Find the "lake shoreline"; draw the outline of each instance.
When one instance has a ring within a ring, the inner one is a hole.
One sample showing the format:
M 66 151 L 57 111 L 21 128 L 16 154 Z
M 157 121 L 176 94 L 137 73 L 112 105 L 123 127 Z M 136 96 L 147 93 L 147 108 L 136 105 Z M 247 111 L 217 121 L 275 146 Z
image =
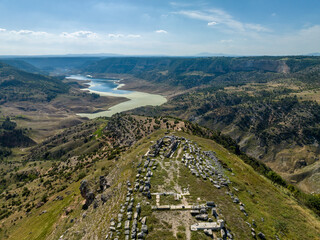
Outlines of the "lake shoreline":
M 78 116 L 82 117 L 86 117 L 92 119 L 98 117 L 110 117 L 114 114 L 122 112 L 131 110 L 135 108 L 146 106 L 158 106 L 163 104 L 167 102 L 167 98 L 161 95 L 135 91 L 126 90 L 122 90 L 126 85 L 120 81 L 123 79 L 115 80 L 110 80 L 114 83 L 118 85 L 112 89 L 112 92 L 108 92 L 93 90 L 89 88 L 94 85 L 94 78 L 88 79 L 82 76 L 78 76 L 74 77 L 71 76 L 67 79 L 74 79 L 84 81 L 91 81 L 85 83 L 90 85 L 90 86 L 80 90 L 92 93 L 98 94 L 101 96 L 114 97 L 118 97 L 127 98 L 128 100 L 115 105 L 111 107 L 105 111 L 101 111 L 94 113 L 77 113 Z M 119 91 L 119 93 L 115 92 Z

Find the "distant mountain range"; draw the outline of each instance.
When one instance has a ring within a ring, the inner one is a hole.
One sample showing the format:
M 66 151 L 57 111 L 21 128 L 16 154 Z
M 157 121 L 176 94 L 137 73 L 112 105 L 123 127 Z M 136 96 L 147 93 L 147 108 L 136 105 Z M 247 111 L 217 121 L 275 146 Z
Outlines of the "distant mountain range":
M 203 52 L 199 52 L 201 53 L 193 54 L 189 55 L 177 56 L 162 54 L 152 54 L 146 55 L 132 54 L 128 54 L 106 53 L 94 53 L 72 54 L 50 55 L 0 55 L 0 59 L 10 59 L 15 58 L 13 59 L 28 58 L 68 58 L 68 57 L 72 58 L 79 57 L 79 58 L 83 57 L 87 58 L 88 57 L 102 57 L 100 58 L 107 57 L 241 57 L 248 56 L 246 57 L 255 56 L 269 56 L 267 55 L 243 55 L 233 54 L 219 53 Z M 301 56 L 320 56 L 320 55 L 319 51 L 315 53 L 304 54 L 298 55 Z M 292 56 L 296 56 L 294 55 L 289 55 Z
M 311 53 L 307 55 L 309 56 L 320 56 L 320 55 L 319 51 L 318 53 Z
M 240 57 L 240 55 L 230 54 L 218 53 L 202 52 L 197 54 L 194 56 L 199 57 Z

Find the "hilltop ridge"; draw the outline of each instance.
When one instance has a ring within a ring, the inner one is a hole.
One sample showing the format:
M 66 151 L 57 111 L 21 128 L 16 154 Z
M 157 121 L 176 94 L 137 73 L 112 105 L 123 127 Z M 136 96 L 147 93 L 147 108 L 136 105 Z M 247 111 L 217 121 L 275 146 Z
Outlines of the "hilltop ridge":
M 125 115 L 117 115 L 109 120 L 105 119 L 92 120 L 91 130 L 85 133 L 87 123 L 82 125 L 82 134 L 65 136 L 65 144 L 82 139 L 83 147 L 79 146 L 65 151 L 66 158 L 51 163 L 40 159 L 19 170 L 19 175 L 32 172 L 37 173 L 33 179 L 26 179 L 19 189 L 11 189 L 1 196 L 11 196 L 7 206 L 17 210 L 1 221 L 4 236 L 9 239 L 73 239 L 84 238 L 89 239 L 97 237 L 111 239 L 111 231 L 114 238 L 117 234 L 122 240 L 128 233 L 148 239 L 160 238 L 165 239 L 208 239 L 226 234 L 228 239 L 240 239 L 251 238 L 253 234 L 263 236 L 267 239 L 277 236 L 281 239 L 314 239 L 320 233 L 319 218 L 303 205 L 299 205 L 297 201 L 289 191 L 260 175 L 238 157 L 214 141 L 191 134 L 195 132 L 205 134 L 205 129 L 201 130 L 193 124 L 170 118 L 153 118 Z M 22 195 L 25 199 L 20 212 L 15 206 Z M 33 201 L 30 195 L 25 194 L 27 190 L 37 192 Z M 204 223 L 214 231 L 200 230 Z M 46 148 L 50 152 L 56 148 L 48 142 Z M 46 187 L 50 189 L 45 198 L 41 195 Z M 224 225 L 215 225 L 215 221 L 222 224 L 223 219 Z M 10 219 L 16 223 L 11 226 Z M 138 128 L 143 123 L 144 129 Z M 135 216 L 136 208 L 139 213 Z M 47 224 L 41 225 L 44 220 Z

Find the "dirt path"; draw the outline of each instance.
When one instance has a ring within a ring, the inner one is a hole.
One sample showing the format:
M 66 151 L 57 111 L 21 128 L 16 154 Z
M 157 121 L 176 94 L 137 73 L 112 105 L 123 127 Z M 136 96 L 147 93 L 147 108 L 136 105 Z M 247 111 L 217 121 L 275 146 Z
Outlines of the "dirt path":
M 164 162 L 163 159 L 158 158 L 157 160 L 160 167 L 165 170 L 168 174 L 163 186 L 158 188 L 159 191 L 166 189 L 170 185 L 171 181 L 174 183 L 172 191 L 173 189 L 177 194 L 185 193 L 181 187 L 176 180 L 180 178 L 180 167 L 182 167 L 180 160 L 182 151 L 182 147 L 178 147 L 176 158 L 170 158 L 170 162 Z M 173 235 L 177 237 L 177 234 L 182 231 L 179 228 L 183 227 L 185 230 L 184 232 L 187 240 L 191 240 L 191 234 L 190 225 L 192 221 L 192 218 L 189 211 L 177 211 L 175 212 L 171 211 L 167 213 L 160 213 L 157 217 L 166 221 L 172 225 L 172 229 Z M 183 195 L 181 198 L 181 203 L 186 206 L 189 205 L 185 197 Z
M 182 151 L 182 150 L 181 146 L 178 150 L 178 152 L 176 158 L 177 160 L 179 158 Z
M 186 240 L 191 240 L 191 232 L 189 224 L 192 219 L 191 218 L 189 211 L 182 211 L 181 217 L 183 224 L 185 228 Z M 176 159 L 177 166 L 178 166 L 176 170 L 177 170 L 177 178 L 180 178 L 180 172 L 181 162 L 178 160 L 182 152 L 182 148 L 180 145 Z M 181 201 L 185 206 L 189 205 L 189 204 L 184 196 L 183 195 Z M 181 186 L 176 183 L 175 185 L 175 189 L 182 193 L 182 191 Z

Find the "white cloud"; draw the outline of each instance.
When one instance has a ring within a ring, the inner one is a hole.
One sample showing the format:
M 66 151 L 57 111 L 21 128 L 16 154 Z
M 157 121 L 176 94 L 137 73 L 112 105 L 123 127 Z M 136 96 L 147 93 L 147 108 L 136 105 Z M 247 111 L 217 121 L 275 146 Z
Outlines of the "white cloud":
M 236 44 L 233 44 L 233 53 L 248 55 L 301 55 L 310 53 L 315 52 L 319 52 L 320 25 L 315 25 L 310 27 L 306 27 L 289 33 L 277 34 L 273 33 L 269 34 L 265 34 L 259 38 L 249 39 L 251 38 L 243 39 L 239 39 L 235 40 Z M 229 47 L 229 44 L 223 44 Z
M 78 32 L 67 33 L 69 32 L 64 32 L 60 34 L 60 37 L 67 38 L 83 38 L 94 39 L 98 38 L 98 34 L 90 31 L 76 31 Z
M 200 17 L 203 22 L 205 28 L 209 22 L 216 22 L 213 28 L 223 31 L 228 28 L 228 33 L 232 31 L 233 35 L 223 34 L 214 34 L 218 36 L 213 39 L 209 37 L 203 39 L 203 41 L 196 41 L 173 38 L 168 41 L 163 39 L 153 31 L 142 35 L 134 33 L 123 32 L 107 33 L 96 33 L 92 31 L 74 31 L 59 33 L 35 31 L 31 30 L 13 30 L 9 29 L 0 33 L 0 54 L 53 54 L 76 53 L 89 53 L 110 52 L 126 54 L 157 54 L 180 55 L 194 54 L 198 52 L 222 52 L 226 54 L 251 55 L 279 55 L 302 54 L 315 52 L 319 52 L 320 25 L 306 26 L 287 33 L 279 32 L 265 32 L 263 26 L 249 23 L 233 22 L 233 17 L 226 25 L 227 20 L 223 21 L 218 19 L 212 20 L 212 13 L 207 12 L 208 17 L 198 15 L 199 12 L 192 12 L 193 16 Z
M 108 37 L 111 38 L 121 38 L 126 37 L 122 34 L 108 34 Z
M 9 32 L 12 34 L 26 36 L 30 35 L 37 36 L 45 36 L 50 35 L 46 32 L 35 31 L 29 30 L 21 30 L 17 31 L 13 30 Z
M 208 22 L 207 26 L 208 25 L 209 26 L 213 26 L 217 24 L 217 22 L 211 21 L 213 22 Z
M 32 40 L 33 38 L 41 36 L 43 39 L 47 39 L 51 41 L 57 41 L 61 42 L 66 41 L 73 42 L 77 41 L 82 42 L 86 42 L 85 40 L 91 42 L 97 40 L 108 39 L 106 38 L 113 39 L 137 39 L 143 37 L 139 34 L 123 34 L 117 33 L 101 34 L 91 31 L 86 31 L 82 30 L 73 32 L 64 32 L 56 34 L 54 33 L 50 33 L 37 31 L 27 30 L 16 30 L 6 31 L 5 29 L 1 30 L 0 28 L 0 32 L 2 32 L 9 38 L 13 40 L 16 39 L 28 39 Z
M 194 4 L 188 3 L 174 2 L 170 2 L 169 4 L 174 7 L 188 7 L 193 5 Z
M 263 25 L 257 24 L 245 24 L 244 26 L 248 29 L 249 29 L 259 32 L 269 32 L 271 31 L 267 28 L 262 26 Z
M 162 33 L 166 34 L 169 33 L 165 30 L 157 30 L 154 32 L 158 33 Z
M 141 35 L 137 34 L 131 34 L 127 35 L 127 38 L 141 38 Z
M 218 9 L 209 9 L 211 10 L 203 11 L 197 11 L 185 10 L 174 13 L 179 14 L 185 16 L 192 19 L 195 19 L 208 22 L 207 24 L 208 26 L 212 26 L 218 24 L 223 25 L 224 29 L 227 30 L 234 32 L 236 32 L 234 31 L 246 33 L 251 31 L 256 32 L 269 32 L 271 31 L 267 28 L 259 24 L 249 23 L 244 23 L 240 21 L 233 19 L 235 18 L 228 13 L 222 10 Z
M 128 35 L 122 34 L 116 34 L 110 33 L 112 34 L 108 34 L 108 37 L 112 39 L 128 38 L 141 38 L 141 35 L 137 34 L 126 34 Z
M 234 41 L 231 39 L 227 39 L 225 40 L 220 40 L 221 43 L 230 43 Z
M 0 28 L 0 32 L 5 32 L 6 30 L 7 29 Z

